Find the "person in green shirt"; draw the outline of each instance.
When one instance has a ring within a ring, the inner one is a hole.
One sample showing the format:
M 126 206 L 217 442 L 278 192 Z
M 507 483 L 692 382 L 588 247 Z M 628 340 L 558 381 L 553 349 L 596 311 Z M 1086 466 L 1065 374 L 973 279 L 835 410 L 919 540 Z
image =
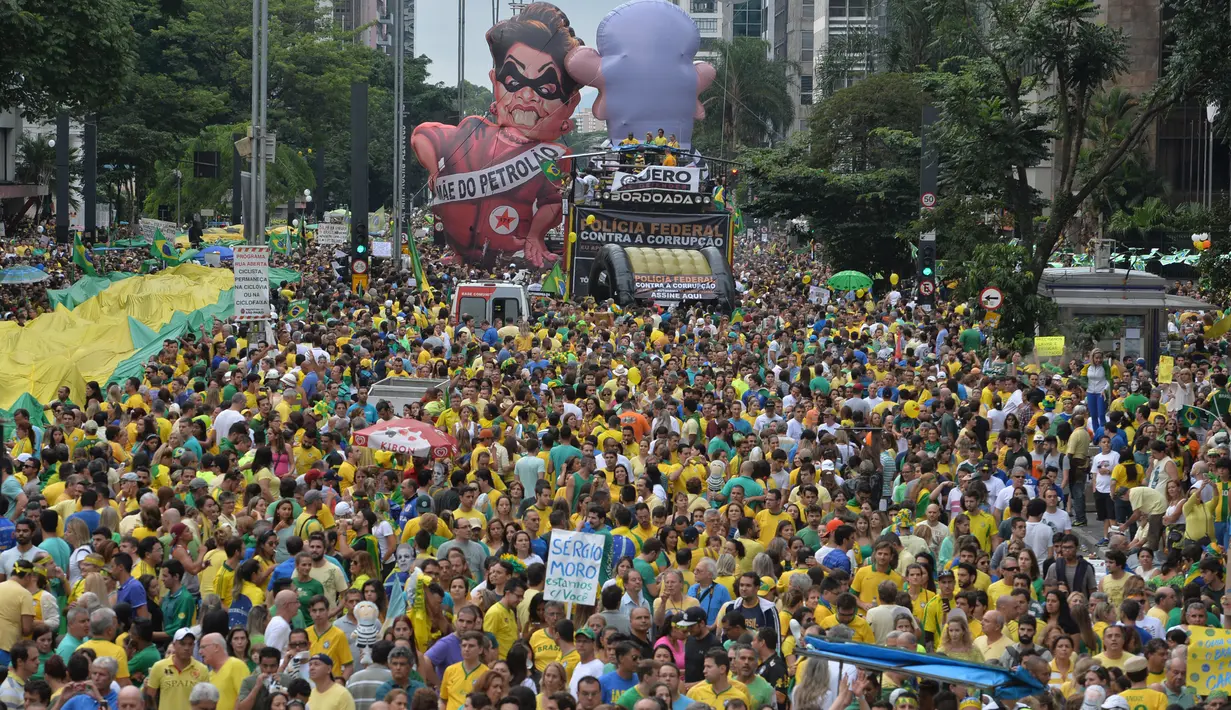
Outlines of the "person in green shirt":
M 767 706 L 772 708 L 777 706 L 776 692 L 773 686 L 757 673 L 759 661 L 756 651 L 751 646 L 737 642 L 729 650 L 734 651 L 735 662 L 732 666 L 735 678 L 746 686 L 753 701 L 753 707 L 760 708 Z
M 809 549 L 818 550 L 823 546 L 820 540 L 820 530 L 823 520 L 824 514 L 822 509 L 814 503 L 806 507 L 807 525 L 796 533 L 803 540 Z
M 300 611 L 293 621 L 292 626 L 295 630 L 306 628 L 313 623 L 308 613 L 309 601 L 315 596 L 324 594 L 324 588 L 322 584 L 311 576 L 313 561 L 311 554 L 306 552 L 301 552 L 296 557 L 296 574 L 292 579 L 292 584 L 299 597 L 300 605 Z
M 961 331 L 959 335 L 959 342 L 963 350 L 976 353 L 981 343 L 981 332 L 973 325 Z
M 182 580 L 185 571 L 181 562 L 173 559 L 165 562 L 160 571 L 160 581 L 166 592 L 160 605 L 163 619 L 162 635 L 168 640 L 174 637 L 175 632 L 182 628 L 193 626 L 196 607 L 196 601 L 189 591 L 183 587 Z
M 137 619 L 133 624 L 126 640 L 126 650 L 128 654 L 128 665 L 131 681 L 134 685 L 142 686 L 152 666 L 163 658 L 157 647 L 153 644 L 154 630 L 154 622 L 149 619 Z

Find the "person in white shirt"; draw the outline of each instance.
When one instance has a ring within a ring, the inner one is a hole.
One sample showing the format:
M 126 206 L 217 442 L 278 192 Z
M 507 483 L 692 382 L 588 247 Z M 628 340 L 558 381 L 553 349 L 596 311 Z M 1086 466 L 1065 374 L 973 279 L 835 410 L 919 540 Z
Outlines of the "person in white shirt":
M 1067 533 L 1071 532 L 1072 526 L 1071 519 L 1068 513 L 1059 507 L 1059 493 L 1053 488 L 1044 491 L 1043 498 L 1046 508 L 1042 516 L 1042 521 L 1050 525 L 1056 532 Z
M 285 654 L 289 644 L 289 638 L 292 628 L 290 622 L 299 612 L 299 601 L 297 593 L 290 589 L 284 589 L 275 596 L 274 613 L 264 630 L 265 645 L 277 649 Z
M 1051 547 L 1055 530 L 1053 526 L 1043 520 L 1043 516 L 1048 506 L 1042 499 L 1034 498 L 1026 506 L 1027 521 L 1026 526 L 1025 542 L 1035 554 L 1036 559 L 1045 559 Z M 1054 490 L 1048 492 L 1055 496 Z
M 777 401 L 772 398 L 766 401 L 763 412 L 757 417 L 754 423 L 754 431 L 759 434 L 769 425 L 784 421 L 781 415 L 776 413 Z

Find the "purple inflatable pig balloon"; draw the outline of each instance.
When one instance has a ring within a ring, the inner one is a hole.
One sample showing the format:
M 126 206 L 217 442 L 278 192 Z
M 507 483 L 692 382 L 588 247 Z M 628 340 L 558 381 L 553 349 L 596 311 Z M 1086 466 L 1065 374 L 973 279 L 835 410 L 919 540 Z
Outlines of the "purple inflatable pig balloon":
M 684 10 L 664 0 L 632 0 L 610 11 L 597 28 L 597 48 L 580 47 L 571 51 L 566 60 L 567 73 L 580 83 L 597 88 L 599 93 L 592 109 L 595 117 L 606 121 L 610 140 L 614 146 L 631 133 L 639 139 L 662 128 L 667 135 L 675 134 L 681 147 L 690 148 L 694 120 L 704 118 L 705 112 L 697 97 L 715 78 L 715 70 L 709 63 L 692 61 L 700 44 L 700 34 L 694 22 Z

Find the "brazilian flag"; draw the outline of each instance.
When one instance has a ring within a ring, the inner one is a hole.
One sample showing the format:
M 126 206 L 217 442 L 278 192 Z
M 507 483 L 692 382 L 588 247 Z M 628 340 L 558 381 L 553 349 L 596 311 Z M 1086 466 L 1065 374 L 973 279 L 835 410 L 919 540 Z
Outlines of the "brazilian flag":
M 541 284 L 542 292 L 559 295 L 564 293 L 564 276 L 558 261 Z
M 288 310 L 288 315 L 292 320 L 297 320 L 305 318 L 308 312 L 308 300 L 297 300 L 290 302 Z
M 1184 405 L 1178 414 L 1178 419 L 1181 424 L 1190 428 L 1196 427 L 1205 428 L 1209 428 L 1217 418 L 1216 415 L 1208 410 L 1197 407 Z
M 271 233 L 270 244 L 273 250 L 283 254 L 288 254 L 290 246 L 290 237 L 289 230 L 279 229 Z
M 160 229 L 156 229 L 153 242 L 150 247 L 151 256 L 168 264 L 175 265 L 181 263 L 182 256 L 175 247 L 174 244 L 167 239 Z
M 557 163 L 553 159 L 545 158 L 540 161 L 540 167 L 544 175 L 552 182 L 560 182 L 564 176 Z
M 725 210 L 726 208 L 725 193 L 723 186 L 719 185 L 713 190 L 712 199 L 714 204 L 718 209 Z
M 742 211 L 737 205 L 733 211 L 733 230 L 735 234 L 739 234 L 744 231 L 745 227 L 742 215 Z
M 92 276 L 97 276 L 96 270 L 93 264 L 93 257 L 83 244 L 81 240 L 80 233 L 74 238 L 72 261 L 81 269 L 84 274 Z

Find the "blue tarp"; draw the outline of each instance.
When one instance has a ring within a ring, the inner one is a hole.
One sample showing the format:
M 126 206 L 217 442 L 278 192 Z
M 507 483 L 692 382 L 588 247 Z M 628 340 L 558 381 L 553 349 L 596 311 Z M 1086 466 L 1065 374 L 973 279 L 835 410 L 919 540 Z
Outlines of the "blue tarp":
M 224 261 L 233 260 L 233 249 L 229 247 L 216 245 L 204 248 L 198 252 L 194 259 L 204 262 L 204 255 L 214 253 L 218 254 L 220 259 Z
M 826 659 L 876 670 L 891 670 L 947 683 L 976 687 L 1001 700 L 1013 700 L 1042 693 L 1047 687 L 1021 668 L 1015 671 L 993 666 L 903 650 L 853 642 L 845 643 L 828 642 L 816 637 L 810 636 L 805 639 L 806 649 L 802 652 L 806 656 Z

